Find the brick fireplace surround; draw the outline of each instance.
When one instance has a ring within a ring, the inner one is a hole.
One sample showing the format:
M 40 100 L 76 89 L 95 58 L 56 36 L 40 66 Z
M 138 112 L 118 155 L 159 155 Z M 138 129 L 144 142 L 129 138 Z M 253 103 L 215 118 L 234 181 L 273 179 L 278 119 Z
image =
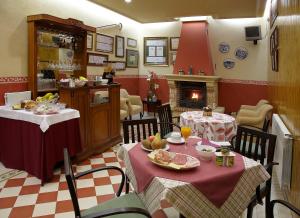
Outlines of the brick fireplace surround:
M 170 104 L 173 111 L 179 111 L 177 112 L 183 111 L 190 110 L 190 108 L 187 108 L 179 107 L 179 91 L 178 83 L 183 81 L 198 82 L 204 82 L 206 83 L 207 99 L 207 105 L 213 106 L 213 104 L 218 105 L 218 82 L 220 79 L 220 77 L 214 76 L 210 76 L 188 75 L 168 74 L 166 77 L 169 87 L 169 92 Z

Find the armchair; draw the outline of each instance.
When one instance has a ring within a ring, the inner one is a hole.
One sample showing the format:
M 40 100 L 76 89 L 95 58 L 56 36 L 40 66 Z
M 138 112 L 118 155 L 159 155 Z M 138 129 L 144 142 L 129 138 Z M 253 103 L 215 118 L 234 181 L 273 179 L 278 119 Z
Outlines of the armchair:
M 140 96 L 136 95 L 129 95 L 126 89 L 120 89 L 120 97 L 123 98 L 127 99 L 127 102 L 129 111 L 129 115 L 130 119 L 133 117 L 131 116 L 139 113 L 140 114 L 140 118 L 142 118 L 143 106 L 142 100 L 141 100 Z
M 126 119 L 129 115 L 129 111 L 127 103 L 127 99 L 123 98 L 120 98 L 120 119 L 122 120 Z
M 271 111 L 272 113 L 273 106 L 272 106 L 268 104 L 263 104 L 256 110 L 245 110 L 241 109 L 238 113 L 236 119 L 237 123 L 240 125 L 244 125 L 253 126 L 262 129 L 263 131 L 267 131 L 269 123 L 270 117 Z
M 263 99 L 261 99 L 255 106 L 251 105 L 241 105 L 240 110 L 242 109 L 251 110 L 257 110 L 260 106 L 264 104 L 268 104 L 269 102 L 267 100 Z

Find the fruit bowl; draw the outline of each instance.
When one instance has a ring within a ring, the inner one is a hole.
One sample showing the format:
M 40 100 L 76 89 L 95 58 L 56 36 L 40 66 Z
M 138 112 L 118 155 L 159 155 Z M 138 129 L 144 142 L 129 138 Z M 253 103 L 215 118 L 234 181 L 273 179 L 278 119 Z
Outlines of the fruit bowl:
M 75 80 L 75 86 L 78 87 L 82 87 L 88 82 L 85 80 Z

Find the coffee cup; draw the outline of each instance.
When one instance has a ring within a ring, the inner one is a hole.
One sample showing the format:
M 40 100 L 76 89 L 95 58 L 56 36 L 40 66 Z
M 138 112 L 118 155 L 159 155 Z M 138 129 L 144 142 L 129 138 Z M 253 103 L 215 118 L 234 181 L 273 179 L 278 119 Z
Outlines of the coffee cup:
M 178 132 L 172 132 L 170 136 L 172 140 L 172 141 L 176 142 L 180 142 L 181 140 L 181 134 Z

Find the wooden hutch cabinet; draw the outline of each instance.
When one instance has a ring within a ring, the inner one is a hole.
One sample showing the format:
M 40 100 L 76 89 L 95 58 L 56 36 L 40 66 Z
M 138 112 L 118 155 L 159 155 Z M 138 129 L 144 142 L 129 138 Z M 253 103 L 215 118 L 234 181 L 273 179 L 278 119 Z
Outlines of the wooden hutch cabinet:
M 67 78 L 72 77 L 77 78 L 81 76 L 87 77 L 87 51 L 86 46 L 87 36 L 87 32 L 96 32 L 95 28 L 84 24 L 80 21 L 71 18 L 67 19 L 63 19 L 45 14 L 27 16 L 28 28 L 28 66 L 29 88 L 32 92 L 32 99 L 50 92 L 54 92 L 59 93 L 60 101 L 66 103 L 68 107 L 76 109 L 80 112 L 80 131 L 83 150 L 77 157 L 79 161 L 94 153 L 101 152 L 114 145 L 121 142 L 120 129 L 120 84 L 101 85 L 96 86 L 92 83 L 83 87 L 78 87 L 72 88 L 59 86 L 58 81 L 62 78 Z M 99 90 L 108 94 L 104 101 L 98 101 L 94 94 Z

